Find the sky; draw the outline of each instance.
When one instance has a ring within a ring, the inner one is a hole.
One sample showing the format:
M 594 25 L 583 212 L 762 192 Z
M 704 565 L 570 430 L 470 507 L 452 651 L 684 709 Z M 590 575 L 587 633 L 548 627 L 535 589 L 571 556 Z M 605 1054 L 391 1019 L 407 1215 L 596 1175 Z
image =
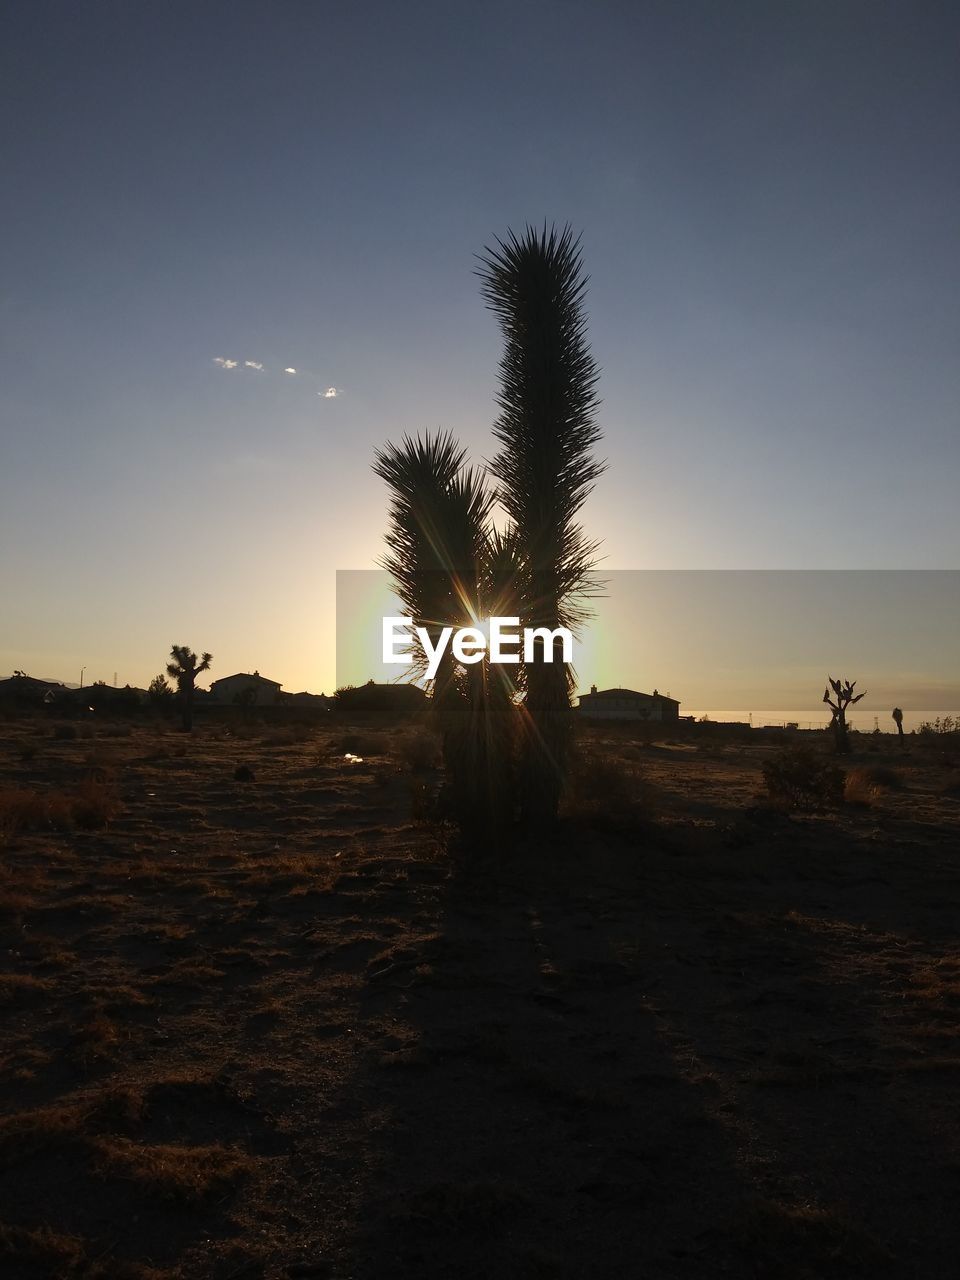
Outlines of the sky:
M 371 569 L 383 551 L 385 493 L 369 467 L 376 447 L 406 431 L 449 427 L 480 461 L 492 455 L 499 334 L 479 295 L 475 255 L 510 227 L 556 220 L 582 232 L 591 348 L 600 368 L 602 451 L 610 464 L 582 515 L 610 570 L 954 569 L 960 535 L 958 160 L 960 10 L 950 3 L 553 0 L 422 3 L 31 3 L 8 7 L 0 60 L 0 134 L 5 182 L 0 200 L 0 672 L 146 685 L 176 642 L 214 652 L 212 678 L 255 668 L 293 690 L 330 691 L 337 679 L 334 608 L 337 570 Z M 594 677 L 603 685 L 671 686 L 604 623 Z M 697 688 L 695 709 L 724 706 L 725 688 Z M 900 660 L 894 649 L 871 660 L 887 677 Z M 955 678 L 955 667 L 926 673 L 930 689 Z M 776 691 L 739 690 L 743 701 Z

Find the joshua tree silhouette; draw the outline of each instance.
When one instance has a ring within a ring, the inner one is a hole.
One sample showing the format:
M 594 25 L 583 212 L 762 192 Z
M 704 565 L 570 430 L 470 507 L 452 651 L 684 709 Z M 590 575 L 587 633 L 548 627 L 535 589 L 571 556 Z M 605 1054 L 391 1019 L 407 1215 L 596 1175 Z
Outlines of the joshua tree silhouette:
M 585 289 L 579 240 L 569 227 L 538 230 L 528 226 L 519 238 L 511 232 L 482 258 L 479 270 L 484 298 L 499 320 L 505 344 L 500 364 L 499 416 L 493 430 L 501 448 L 490 466 L 497 483 L 496 498 L 512 521 L 510 533 L 522 555 L 523 569 L 515 583 L 523 626 L 576 629 L 587 617 L 585 599 L 599 588 L 593 577 L 597 545 L 588 540 L 575 519 L 605 466 L 592 453 L 602 434 L 596 421 L 598 371 L 586 343 Z M 536 823 L 555 818 L 568 766 L 572 671 L 555 656 L 555 661 L 526 663 L 522 673 L 525 688 L 519 761 L 519 785 L 526 816 Z
M 493 500 L 478 471 L 465 467 L 466 451 L 448 432 L 413 438 L 405 435 L 399 445 L 389 444 L 376 453 L 374 469 L 392 491 L 386 557 L 382 560 L 407 615 L 427 630 L 434 645 L 444 626 L 459 628 L 484 616 L 481 590 L 489 544 L 487 524 Z M 465 830 L 492 814 L 482 795 L 492 749 L 483 730 L 485 672 L 480 664 L 464 669 L 457 664 L 449 647 L 444 653 L 433 681 L 433 713 L 442 738 L 451 808 Z M 424 651 L 417 648 L 414 669 L 422 676 L 425 672 Z
M 823 702 L 830 706 L 832 713 L 831 729 L 834 735 L 835 745 L 838 754 L 848 754 L 850 750 L 846 717 L 846 708 L 856 703 L 864 696 L 863 692 L 857 695 L 853 694 L 856 682 L 836 680 L 828 676 L 829 687 L 824 690 Z M 834 691 L 836 702 L 830 699 L 830 687 Z
M 498 317 L 504 338 L 498 418 L 493 430 L 501 448 L 490 468 L 497 485 L 488 491 L 481 473 L 465 466 L 466 452 L 449 433 L 410 438 L 377 452 L 374 468 L 392 490 L 385 565 L 408 615 L 435 638 L 443 626 L 462 627 L 491 616 L 519 616 L 522 627 L 575 628 L 588 616 L 587 599 L 600 588 L 593 578 L 596 544 L 587 540 L 575 518 L 604 467 L 591 453 L 601 434 L 595 420 L 597 371 L 585 342 L 584 290 L 579 242 L 568 229 L 545 228 L 508 236 L 484 253 L 478 270 L 485 300 Z M 516 790 L 523 815 L 536 823 L 555 818 L 565 778 L 569 751 L 571 672 L 558 650 L 547 664 L 539 658 L 510 668 L 482 662 L 463 669 L 447 651 L 434 680 L 433 705 L 443 739 L 448 780 L 461 826 L 498 822 L 512 809 L 509 784 L 513 755 L 517 754 Z M 495 501 L 503 507 L 510 522 L 499 532 L 489 524 Z M 513 726 L 521 726 L 516 754 Z
M 903 711 L 899 707 L 895 707 L 892 712 L 892 718 L 897 726 L 898 736 L 901 748 L 903 749 L 904 742 L 903 719 Z
M 181 705 L 182 727 L 185 732 L 192 732 L 193 702 L 196 676 L 210 668 L 212 661 L 212 655 L 205 651 L 199 659 L 189 647 L 173 645 L 171 651 L 172 661 L 167 665 L 166 674 L 177 681 L 178 693 Z

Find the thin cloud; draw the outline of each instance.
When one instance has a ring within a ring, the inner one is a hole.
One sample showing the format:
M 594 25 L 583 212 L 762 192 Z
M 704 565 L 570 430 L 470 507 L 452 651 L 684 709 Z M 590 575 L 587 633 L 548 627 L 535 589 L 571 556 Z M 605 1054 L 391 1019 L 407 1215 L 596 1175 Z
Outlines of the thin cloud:
M 224 369 L 231 370 L 236 369 L 239 361 L 222 357 L 215 357 L 213 360 L 214 363 Z
M 297 373 L 296 369 L 292 367 L 287 367 L 283 370 L 284 374 L 293 375 Z
M 325 389 L 327 390 L 317 393 L 324 398 L 338 398 L 344 393 L 334 386 L 330 386 Z
M 244 367 L 255 371 L 262 372 L 264 368 L 263 362 L 261 362 L 250 360 L 244 360 Z

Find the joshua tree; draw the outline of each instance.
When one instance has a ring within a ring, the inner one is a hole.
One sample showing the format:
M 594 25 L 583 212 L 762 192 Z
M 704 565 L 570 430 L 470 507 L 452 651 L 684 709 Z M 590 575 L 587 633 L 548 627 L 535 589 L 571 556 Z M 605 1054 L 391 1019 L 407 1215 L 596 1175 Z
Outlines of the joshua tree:
M 595 420 L 597 371 L 586 342 L 583 301 L 587 280 L 582 271 L 579 241 L 568 228 L 538 231 L 528 226 L 521 237 L 511 232 L 482 258 L 479 270 L 485 301 L 498 317 L 505 342 L 500 367 L 499 415 L 493 431 L 501 447 L 490 468 L 498 483 L 495 495 L 512 522 L 509 535 L 521 549 L 523 570 L 515 583 L 522 626 L 574 628 L 585 619 L 584 597 L 596 589 L 590 578 L 596 550 L 575 520 L 603 466 L 591 453 L 601 434 Z M 540 823 L 556 816 L 568 764 L 572 673 L 556 652 L 552 663 L 542 661 L 542 646 L 538 660 L 524 665 L 521 675 L 525 691 L 518 780 L 526 817 Z
M 489 558 L 488 521 L 493 499 L 476 470 L 464 467 L 466 452 L 449 433 L 413 438 L 404 436 L 400 446 L 390 444 L 376 454 L 374 469 L 392 491 L 384 568 L 388 570 L 406 614 L 429 633 L 433 644 L 444 626 L 457 628 L 473 624 L 487 615 L 481 596 Z M 495 817 L 503 794 L 499 772 L 507 759 L 503 742 L 492 742 L 486 686 L 490 673 L 485 662 L 462 668 L 447 648 L 433 681 L 433 712 L 441 735 L 452 808 L 465 831 Z M 423 651 L 417 651 L 415 670 L 424 675 Z
M 899 707 L 895 707 L 892 712 L 892 717 L 897 727 L 899 741 L 901 749 L 903 749 L 904 742 L 903 719 L 903 711 Z
M 407 614 L 435 640 L 443 626 L 475 625 L 488 616 L 519 617 L 523 627 L 574 628 L 587 617 L 586 598 L 598 589 L 591 575 L 596 547 L 583 534 L 575 518 L 604 466 L 591 455 L 600 433 L 595 421 L 597 372 L 585 342 L 584 291 L 579 245 L 569 229 L 528 229 L 520 238 L 511 233 L 481 260 L 482 294 L 499 319 L 505 342 L 501 364 L 500 415 L 493 430 L 501 449 L 491 466 L 497 489 L 488 492 L 479 473 L 465 467 L 465 450 L 448 434 L 410 438 L 377 452 L 374 469 L 392 490 L 385 566 Z M 508 667 L 483 661 L 464 668 L 446 650 L 433 684 L 433 707 L 443 739 L 448 781 L 461 827 L 483 828 L 500 822 L 511 809 L 515 725 L 522 724 L 515 781 L 526 819 L 541 822 L 555 817 L 567 769 L 572 674 L 556 645 L 551 663 L 543 662 L 543 640 L 536 661 Z M 502 532 L 490 527 L 493 502 L 500 502 L 510 521 Z M 524 696 L 519 717 L 513 704 Z
M 856 682 L 836 680 L 828 676 L 829 688 L 825 688 L 823 702 L 830 706 L 832 713 L 831 729 L 834 735 L 835 745 L 838 754 L 848 754 L 850 750 L 846 720 L 846 711 L 849 706 L 855 704 L 864 696 L 863 692 L 853 695 Z M 830 695 L 831 687 L 834 693 L 836 701 L 831 700 Z
M 196 676 L 210 668 L 212 661 L 212 655 L 206 651 L 199 659 L 189 647 L 174 645 L 171 650 L 171 660 L 166 669 L 166 674 L 175 679 L 181 705 L 182 727 L 185 732 L 192 732 L 193 700 Z

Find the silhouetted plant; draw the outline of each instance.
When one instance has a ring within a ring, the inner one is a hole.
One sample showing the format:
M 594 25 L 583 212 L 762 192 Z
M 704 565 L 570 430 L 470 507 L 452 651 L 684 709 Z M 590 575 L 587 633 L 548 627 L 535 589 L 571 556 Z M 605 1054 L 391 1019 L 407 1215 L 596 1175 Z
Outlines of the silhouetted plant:
M 485 253 L 479 270 L 484 298 L 499 320 L 505 343 L 500 365 L 499 415 L 493 431 L 501 447 L 490 468 L 498 483 L 496 497 L 513 523 L 508 536 L 516 541 L 523 567 L 515 584 L 521 626 L 575 629 L 587 616 L 583 601 L 597 587 L 591 578 L 596 550 L 575 520 L 603 467 L 591 453 L 601 434 L 595 419 L 598 372 L 586 344 L 583 301 L 587 280 L 582 271 L 580 243 L 569 228 L 538 231 L 528 226 L 521 237 L 511 232 Z M 568 767 L 572 673 L 559 659 L 559 645 L 551 663 L 543 662 L 542 640 L 536 660 L 523 666 L 524 699 L 518 782 L 525 815 L 536 823 L 555 818 Z
M 960 731 L 960 717 L 947 716 L 937 717 L 932 721 L 922 721 L 919 727 L 919 734 L 924 737 L 929 737 L 935 735 L 949 735 Z
M 373 470 L 388 484 L 392 494 L 386 540 L 388 552 L 382 563 L 389 573 L 406 615 L 427 631 L 434 645 L 444 627 L 460 628 L 486 617 L 481 595 L 489 549 L 488 524 L 492 500 L 479 472 L 465 466 L 466 450 L 447 432 L 413 438 L 405 435 L 399 445 L 389 444 L 377 453 Z M 444 652 L 433 680 L 432 710 L 441 738 L 451 809 L 464 830 L 495 820 L 501 798 L 489 782 L 503 760 L 503 744 L 491 741 L 486 692 L 489 675 L 487 662 L 461 667 L 449 647 Z M 422 646 L 414 649 L 413 668 L 417 675 L 425 675 L 426 661 Z
M 149 701 L 155 706 L 162 706 L 170 703 L 174 696 L 174 691 L 168 682 L 164 674 L 159 674 L 152 679 L 147 690 Z
M 511 233 L 481 260 L 482 294 L 499 319 L 505 342 L 501 363 L 500 414 L 493 430 L 501 448 L 490 469 L 498 484 L 491 493 L 479 473 L 465 465 L 466 452 L 449 433 L 404 439 L 377 452 L 374 468 L 392 491 L 385 566 L 406 614 L 435 641 L 443 628 L 474 625 L 491 616 L 519 617 L 521 627 L 575 630 L 587 617 L 586 599 L 598 589 L 592 575 L 596 545 L 587 540 L 575 519 L 604 466 L 591 455 L 600 433 L 595 421 L 597 372 L 585 342 L 584 290 L 579 243 L 569 230 L 527 228 L 520 238 Z M 535 661 L 506 666 L 487 661 L 462 666 L 448 647 L 433 680 L 433 711 L 441 739 L 452 811 L 462 828 L 487 829 L 513 812 L 515 794 L 526 818 L 538 823 L 555 817 L 568 768 L 572 674 L 557 641 L 551 662 L 544 662 L 543 640 L 538 637 Z M 490 512 L 499 501 L 510 521 L 502 532 L 491 528 Z M 425 675 L 425 657 L 414 647 L 414 670 Z
M 900 744 L 902 750 L 904 746 L 903 715 L 903 711 L 899 707 L 895 707 L 892 712 L 892 717 L 897 727 L 898 737 Z
M 834 737 L 835 746 L 837 754 L 849 754 L 850 750 L 846 714 L 848 707 L 860 701 L 864 693 L 854 695 L 855 682 L 836 680 L 828 676 L 829 688 L 825 689 L 823 700 L 832 710 L 831 730 Z M 830 688 L 834 691 L 835 701 L 830 698 Z
M 199 658 L 189 647 L 174 645 L 171 650 L 171 660 L 166 669 L 166 674 L 176 680 L 181 709 L 182 727 L 185 732 L 192 731 L 193 704 L 196 676 L 210 668 L 212 661 L 212 655 L 205 651 Z
M 763 765 L 762 774 L 771 800 L 783 809 L 811 812 L 819 812 L 843 803 L 845 775 L 844 771 L 805 745 L 782 750 Z

